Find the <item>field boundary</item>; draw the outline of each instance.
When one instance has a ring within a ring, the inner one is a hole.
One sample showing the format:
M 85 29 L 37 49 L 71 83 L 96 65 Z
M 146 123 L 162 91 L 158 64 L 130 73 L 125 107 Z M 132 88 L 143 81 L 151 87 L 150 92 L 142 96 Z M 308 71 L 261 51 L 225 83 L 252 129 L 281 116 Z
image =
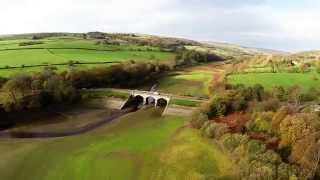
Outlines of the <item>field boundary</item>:
M 0 67 L 0 70 L 18 69 L 28 68 L 39 67 L 58 66 L 63 66 L 70 65 L 70 63 L 56 63 L 52 64 L 44 64 L 28 65 L 13 66 L 5 67 Z M 101 62 L 74 62 L 71 64 L 76 65 L 89 65 L 93 64 L 91 65 L 100 64 L 118 64 L 122 62 L 118 61 L 111 61 L 113 62 L 108 61 L 105 61 Z
M 103 52 L 107 51 L 114 52 L 119 50 L 115 49 L 102 49 L 86 48 L 57 48 L 51 47 L 53 48 L 14 48 L 0 49 L 0 51 L 12 51 L 27 50 L 46 50 L 50 49 L 57 50 L 82 50 L 97 51 L 101 51 Z

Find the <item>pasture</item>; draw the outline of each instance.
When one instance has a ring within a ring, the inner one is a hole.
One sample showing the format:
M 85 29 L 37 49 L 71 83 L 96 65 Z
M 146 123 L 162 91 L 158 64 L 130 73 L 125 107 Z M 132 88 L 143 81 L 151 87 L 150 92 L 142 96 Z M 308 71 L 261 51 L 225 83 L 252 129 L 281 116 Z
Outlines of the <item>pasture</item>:
M 194 71 L 190 72 L 181 72 L 177 74 L 165 77 L 159 81 L 159 91 L 179 95 L 187 96 L 202 97 L 208 97 L 209 93 L 208 91 L 208 87 L 213 75 L 209 72 L 205 72 Z
M 319 88 L 320 86 L 320 73 L 311 72 L 309 73 L 257 73 L 237 74 L 228 76 L 228 82 L 232 83 L 233 84 L 243 84 L 247 86 L 252 86 L 256 84 L 260 84 L 265 87 L 265 88 L 270 90 L 271 89 L 275 86 L 282 86 L 286 88 L 294 86 L 299 86 L 305 90 L 307 90 L 313 87 L 315 88 Z
M 209 94 L 209 86 L 215 75 L 223 72 L 223 68 L 220 64 L 216 62 L 201 64 L 194 66 L 186 68 L 182 71 L 176 71 L 176 73 L 170 76 L 165 77 L 159 81 L 159 90 L 162 92 L 179 95 L 206 98 L 208 98 Z
M 23 46 L 18 45 L 22 42 L 27 42 L 31 40 L 10 40 L 0 41 L 0 69 L 0 76 L 9 76 L 17 72 L 24 71 L 30 72 L 31 71 L 38 71 L 43 68 L 37 67 L 30 68 L 25 66 L 35 65 L 66 64 L 71 61 L 83 63 L 110 62 L 124 62 L 132 60 L 139 62 L 140 61 L 150 61 L 169 62 L 174 59 L 174 54 L 169 52 L 163 52 L 156 48 L 132 45 L 106 45 L 96 44 L 97 40 L 88 40 L 73 38 L 48 38 L 50 39 L 38 40 L 42 44 L 38 44 Z M 98 65 L 82 65 L 81 67 L 87 66 L 89 67 L 96 66 Z M 5 69 L 11 67 L 18 67 L 18 69 Z M 58 66 L 61 68 L 68 68 L 66 67 Z
M 77 136 L 72 136 L 63 138 L 43 139 L 0 139 L 0 173 L 1 179 L 17 180 L 22 179 L 42 180 L 83 179 L 161 179 L 199 178 L 206 177 L 219 177 L 224 175 L 230 167 L 227 157 L 222 154 L 216 147 L 207 140 L 201 138 L 197 132 L 187 128 L 179 129 L 186 123 L 187 119 L 175 116 L 159 117 L 154 110 L 143 110 L 123 117 L 110 124 L 88 133 Z M 193 167 L 194 163 L 202 165 Z M 186 154 L 180 157 L 179 154 Z M 176 168 L 179 163 L 179 169 Z

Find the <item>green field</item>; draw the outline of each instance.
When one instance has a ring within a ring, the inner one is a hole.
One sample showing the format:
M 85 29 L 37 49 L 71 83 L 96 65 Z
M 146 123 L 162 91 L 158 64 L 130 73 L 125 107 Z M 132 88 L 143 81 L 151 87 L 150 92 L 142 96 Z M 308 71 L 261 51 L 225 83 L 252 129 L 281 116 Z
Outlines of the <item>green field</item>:
M 69 49 L 54 49 L 48 50 L 40 49 L 42 50 L 34 49 L 29 50 L 18 50 L 0 51 L 0 67 L 3 67 L 7 65 L 11 66 L 30 65 L 43 64 L 66 63 L 71 60 L 75 61 L 79 61 L 84 63 L 91 62 L 108 62 L 119 61 L 121 62 L 131 60 L 141 61 L 145 61 L 150 60 L 151 55 L 155 55 L 155 59 L 164 60 L 169 60 L 173 54 L 169 53 L 148 51 L 127 51 L 123 50 L 119 51 L 97 51 L 91 50 Z
M 134 113 L 126 116 L 113 123 L 86 134 L 64 138 L 46 139 L 0 139 L 0 177 L 4 180 L 29 180 L 46 180 L 93 179 L 97 180 L 102 179 L 188 179 L 198 179 L 218 177 L 224 176 L 231 166 L 228 162 L 228 158 L 215 148 L 215 146 L 205 139 L 201 138 L 196 132 L 188 128 L 177 130 L 185 124 L 187 119 L 173 116 L 163 117 L 157 116 L 153 109 Z
M 195 72 L 190 72 L 182 73 L 177 75 L 169 76 L 164 78 L 159 81 L 159 90 L 168 93 L 187 96 L 204 97 L 208 97 L 209 92 L 208 91 L 208 87 L 210 82 L 212 78 L 212 73 L 207 72 L 203 72 L 193 71 Z
M 183 99 L 171 99 L 170 104 L 173 104 L 181 106 L 194 107 L 199 106 L 197 105 L 201 104 L 200 102 L 196 102 L 191 100 Z
M 243 84 L 248 86 L 252 86 L 256 84 L 260 84 L 264 86 L 265 88 L 270 89 L 275 86 L 282 86 L 287 88 L 290 87 L 295 86 L 297 85 L 306 90 L 307 90 L 313 87 L 318 88 L 320 87 L 320 74 L 318 73 L 313 72 L 311 73 L 254 73 L 242 74 L 232 75 L 228 76 L 228 82 L 232 83 L 233 84 Z
M 158 49 L 144 46 L 126 45 L 113 46 L 111 45 L 96 45 L 96 40 L 86 40 L 74 38 L 54 38 L 50 39 L 39 40 L 44 44 L 29 45 L 27 46 L 19 46 L 19 43 L 31 41 L 29 40 L 12 40 L 0 41 L 0 68 L 8 67 L 20 67 L 24 65 L 39 65 L 46 64 L 67 63 L 70 61 L 77 61 L 82 63 L 103 62 L 123 62 L 131 60 L 138 61 L 170 61 L 174 58 L 174 54 L 169 52 L 162 52 Z M 38 67 L 34 68 L 4 69 L 0 69 L 0 75 L 5 76 L 10 76 L 10 75 L 20 71 L 38 71 L 43 68 Z M 41 49 L 34 49 L 39 48 Z

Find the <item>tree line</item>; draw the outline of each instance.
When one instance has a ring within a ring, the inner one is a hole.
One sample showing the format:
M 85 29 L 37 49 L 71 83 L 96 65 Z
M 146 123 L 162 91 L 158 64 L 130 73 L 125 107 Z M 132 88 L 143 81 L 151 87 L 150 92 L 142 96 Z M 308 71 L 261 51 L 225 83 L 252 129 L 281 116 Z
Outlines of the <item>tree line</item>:
M 161 74 L 169 70 L 169 66 L 164 64 L 138 63 L 131 62 L 131 63 L 113 65 L 109 67 L 99 67 L 91 69 L 81 70 L 72 70 L 59 73 L 52 67 L 45 67 L 43 71 L 41 72 L 30 74 L 19 74 L 4 82 L 1 89 L 1 102 L 2 106 L 7 112 L 18 111 L 24 109 L 40 108 L 48 105 L 68 102 L 72 102 L 79 98 L 79 95 L 76 90 L 84 88 L 116 87 L 132 88 L 154 80 Z
M 201 63 L 205 63 L 217 61 L 221 61 L 225 60 L 221 57 L 209 52 L 202 52 L 194 50 L 181 50 L 176 52 L 175 61 L 176 66 L 188 66 L 197 64 Z
M 7 112 L 14 112 L 29 109 L 40 108 L 45 107 L 49 105 L 75 101 L 78 97 L 76 90 L 63 74 L 57 73 L 55 69 L 50 67 L 46 67 L 42 72 L 30 74 L 23 74 L 25 73 L 18 74 L 5 82 L 2 86 L 1 91 L 1 104 L 3 109 Z
M 115 64 L 107 67 L 98 67 L 87 69 L 70 68 L 69 70 L 62 72 L 58 72 L 56 67 L 52 66 L 48 66 L 44 67 L 43 71 L 34 73 L 20 73 L 8 79 L 4 78 L 0 78 L 0 112 L 1 110 L 0 116 L 3 117 L 8 113 L 13 113 L 22 111 L 26 111 L 34 109 L 40 109 L 57 105 L 74 103 L 81 100 L 81 93 L 80 95 L 78 89 L 103 88 L 111 87 L 116 88 L 135 88 L 149 83 L 156 82 L 158 78 L 175 69 L 186 64 L 166 64 L 146 62 L 138 63 L 134 61 L 129 61 L 131 62 Z M 180 61 L 193 62 L 187 65 L 192 65 L 198 63 L 207 62 L 219 59 L 214 56 L 209 54 L 186 50 L 186 51 L 180 53 L 176 59 L 183 59 Z M 1 118 L 2 120 L 6 118 Z

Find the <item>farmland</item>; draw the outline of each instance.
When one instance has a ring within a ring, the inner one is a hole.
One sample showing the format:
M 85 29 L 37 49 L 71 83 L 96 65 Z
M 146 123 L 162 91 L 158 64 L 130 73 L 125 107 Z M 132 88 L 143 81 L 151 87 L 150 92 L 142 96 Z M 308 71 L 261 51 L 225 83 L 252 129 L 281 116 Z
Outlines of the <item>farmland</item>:
M 268 89 L 272 89 L 275 86 L 282 86 L 287 88 L 289 87 L 296 86 L 300 86 L 304 89 L 307 90 L 313 87 L 317 88 L 318 87 L 320 86 L 319 79 L 320 81 L 320 75 L 316 73 L 304 73 L 306 74 L 300 73 L 247 73 L 249 74 L 244 74 L 232 75 L 228 77 L 228 81 L 234 84 L 243 84 L 248 86 L 252 86 L 256 84 L 260 84 L 264 86 L 264 87 Z
M 314 162 L 318 147 L 313 132 L 318 132 L 319 116 L 318 112 L 319 96 L 320 64 L 316 61 L 300 61 L 289 55 L 268 55 L 261 53 L 256 49 L 217 43 L 203 44 L 188 40 L 131 34 L 106 34 L 96 33 L 87 33 L 88 37 L 77 36 L 49 37 L 38 39 L 24 38 L 0 40 L 0 75 L 8 78 L 1 78 L 1 103 L 0 116 L 5 120 L 0 122 L 0 167 L 0 178 L 12 180 L 29 179 L 178 179 L 234 179 L 238 177 L 246 179 L 294 179 L 298 177 L 315 176 L 315 169 L 307 163 Z M 139 96 L 131 97 L 124 109 L 120 110 L 134 89 L 149 91 L 146 95 L 146 99 Z M 310 157 L 300 154 L 302 145 L 306 142 L 312 144 L 306 148 Z M 89 37 L 89 34 L 110 35 L 102 39 Z M 301 131 L 301 127 L 291 127 L 296 121 L 309 131 Z M 169 100 L 157 99 L 162 95 L 171 99 Z M 301 162 L 299 156 L 308 160 Z M 76 131 L 88 128 L 88 131 Z M 65 132 L 80 132 L 72 134 Z M 300 137 L 304 141 L 297 141 Z M 35 74 L 28 73 L 41 71 Z
M 93 64 L 96 63 L 102 62 L 109 63 L 118 63 L 133 60 L 139 62 L 153 61 L 166 62 L 171 61 L 174 57 L 172 53 L 168 52 L 162 52 L 156 48 L 147 47 L 128 44 L 129 45 L 98 45 L 96 40 L 85 40 L 78 38 L 48 38 L 50 39 L 39 40 L 40 44 L 29 45 L 25 46 L 19 45 L 23 42 L 34 42 L 29 39 L 19 40 L 6 40 L 0 41 L 0 69 L 0 76 L 9 76 L 17 72 L 26 71 L 28 72 L 33 71 L 38 71 L 42 69 L 42 67 L 34 67 L 30 68 L 26 66 L 42 65 L 65 64 L 64 67 L 59 66 L 60 70 L 68 69 L 68 63 L 72 61 L 80 63 L 93 63 L 92 65 L 75 65 L 76 67 L 83 68 L 97 66 Z M 10 69 L 10 67 L 17 67 L 17 69 Z

